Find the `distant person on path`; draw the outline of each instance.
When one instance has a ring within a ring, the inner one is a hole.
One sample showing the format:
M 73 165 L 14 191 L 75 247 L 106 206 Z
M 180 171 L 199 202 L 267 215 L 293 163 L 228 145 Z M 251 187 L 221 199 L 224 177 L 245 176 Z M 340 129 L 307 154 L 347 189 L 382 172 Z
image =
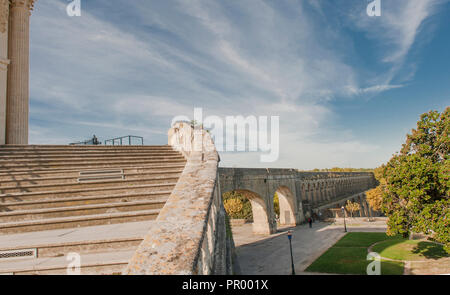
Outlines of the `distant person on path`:
M 309 227 L 312 228 L 312 219 L 310 216 L 308 219 Z

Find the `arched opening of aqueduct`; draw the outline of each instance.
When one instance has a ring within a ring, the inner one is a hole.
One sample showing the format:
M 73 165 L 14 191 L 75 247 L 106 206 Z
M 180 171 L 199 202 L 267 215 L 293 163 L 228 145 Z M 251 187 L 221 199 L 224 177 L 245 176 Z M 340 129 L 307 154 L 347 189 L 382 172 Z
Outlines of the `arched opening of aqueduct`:
M 265 201 L 260 195 L 255 192 L 248 190 L 234 190 L 239 193 L 245 197 L 250 201 L 252 209 L 253 221 L 252 227 L 255 234 L 270 234 L 274 232 L 271 230 L 270 217 L 271 215 L 269 210 L 268 205 Z
M 239 189 L 231 191 L 238 194 L 239 194 L 249 200 L 251 207 L 252 211 L 253 221 L 252 225 L 253 233 L 258 234 L 263 234 L 265 235 L 274 233 L 276 230 L 276 223 L 271 220 L 274 216 L 273 211 L 273 206 L 269 209 L 269 205 L 265 199 L 259 194 L 253 191 L 245 189 Z M 225 192 L 224 195 L 225 195 L 230 192 Z M 272 199 L 272 205 L 273 203 L 273 197 Z
M 279 200 L 280 216 L 279 215 L 281 225 L 296 225 L 296 218 L 294 213 L 295 211 L 294 202 L 294 196 L 290 189 L 288 187 L 284 186 L 280 186 L 276 191 Z

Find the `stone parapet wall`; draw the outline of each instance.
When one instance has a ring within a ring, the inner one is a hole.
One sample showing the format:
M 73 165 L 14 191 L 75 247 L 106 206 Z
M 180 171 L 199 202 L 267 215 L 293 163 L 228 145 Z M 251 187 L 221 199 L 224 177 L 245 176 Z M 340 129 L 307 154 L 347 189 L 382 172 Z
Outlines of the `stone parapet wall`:
M 195 129 L 186 123 L 178 122 L 170 129 L 168 135 L 169 144 L 176 150 L 180 151 L 187 159 L 187 163 L 181 176 L 164 207 L 127 266 L 123 274 L 232 274 L 232 261 L 234 246 L 231 236 L 227 234 L 225 214 L 218 182 L 218 167 L 219 157 L 209 133 L 201 129 Z

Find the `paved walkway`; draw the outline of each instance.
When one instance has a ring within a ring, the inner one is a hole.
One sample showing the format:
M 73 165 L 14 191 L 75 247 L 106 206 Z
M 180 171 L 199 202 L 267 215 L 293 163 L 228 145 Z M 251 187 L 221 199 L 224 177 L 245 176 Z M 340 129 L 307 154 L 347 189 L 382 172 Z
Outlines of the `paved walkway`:
M 286 275 L 291 274 L 291 263 L 288 239 L 285 232 L 290 228 L 280 228 L 278 233 L 270 236 L 253 235 L 250 223 L 245 225 L 233 227 L 233 234 L 240 266 L 241 273 L 245 275 Z M 345 234 L 342 226 L 332 225 L 325 223 L 315 222 L 312 229 L 307 225 L 302 225 L 292 228 L 293 232 L 292 242 L 294 262 L 296 274 L 312 274 L 303 272 L 310 264 L 341 238 Z M 370 225 L 364 226 L 360 224 L 357 226 L 348 226 L 348 232 L 355 231 L 361 232 L 366 231 L 385 231 L 385 225 Z
M 27 247 L 31 248 L 43 245 L 49 245 L 65 243 L 69 243 L 87 241 L 99 241 L 123 238 L 143 238 L 150 228 L 153 222 L 154 221 L 142 221 L 140 222 L 132 222 L 107 225 L 92 226 L 73 228 L 51 230 L 30 232 L 7 235 L 0 235 L 0 249 L 4 249 L 20 247 Z

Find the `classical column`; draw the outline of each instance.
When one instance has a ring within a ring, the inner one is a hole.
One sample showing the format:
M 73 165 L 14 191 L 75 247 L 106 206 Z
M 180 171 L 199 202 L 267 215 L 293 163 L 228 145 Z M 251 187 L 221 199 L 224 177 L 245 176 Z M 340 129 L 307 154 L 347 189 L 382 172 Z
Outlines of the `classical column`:
M 9 63 L 8 54 L 8 33 L 9 11 L 9 0 L 0 0 L 0 145 L 6 144 L 6 108 L 7 86 L 7 72 Z
M 10 0 L 9 23 L 9 46 L 8 51 L 10 63 L 8 73 L 7 97 L 6 118 L 6 144 L 28 144 L 29 85 L 29 28 L 30 12 L 33 6 L 34 0 Z

